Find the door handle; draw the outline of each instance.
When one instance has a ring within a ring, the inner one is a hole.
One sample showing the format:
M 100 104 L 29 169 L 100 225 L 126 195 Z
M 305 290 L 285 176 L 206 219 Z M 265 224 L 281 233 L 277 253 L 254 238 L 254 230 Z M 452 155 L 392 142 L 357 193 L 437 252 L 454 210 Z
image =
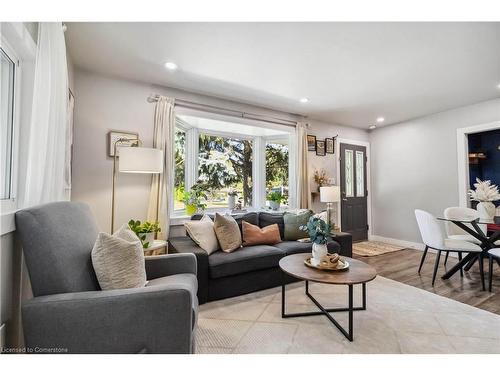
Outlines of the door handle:
M 342 198 L 343 201 L 347 201 L 347 198 Z

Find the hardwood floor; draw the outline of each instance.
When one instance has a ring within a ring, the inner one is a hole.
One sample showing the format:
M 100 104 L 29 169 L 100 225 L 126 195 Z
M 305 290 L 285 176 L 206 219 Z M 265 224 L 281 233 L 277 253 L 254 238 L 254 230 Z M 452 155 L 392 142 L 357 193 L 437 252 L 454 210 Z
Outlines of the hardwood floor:
M 476 262 L 469 272 L 464 272 L 463 279 L 458 272 L 447 280 L 440 279 L 443 274 L 456 263 L 457 259 L 450 256 L 446 268 L 444 264 L 444 253 L 442 253 L 440 265 L 434 288 L 432 284 L 432 273 L 436 254 L 428 253 L 420 275 L 416 272 L 422 255 L 421 251 L 409 249 L 399 251 L 371 257 L 352 256 L 375 267 L 381 276 L 413 286 L 481 309 L 500 314 L 500 267 L 495 263 L 493 269 L 493 292 L 482 291 L 478 266 Z M 486 258 L 484 262 L 486 288 L 488 288 L 488 261 Z

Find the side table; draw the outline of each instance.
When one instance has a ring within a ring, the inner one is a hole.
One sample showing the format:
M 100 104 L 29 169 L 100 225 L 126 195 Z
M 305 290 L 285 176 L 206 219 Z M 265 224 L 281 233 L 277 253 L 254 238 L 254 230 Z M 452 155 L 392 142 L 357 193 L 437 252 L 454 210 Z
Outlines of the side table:
M 154 240 L 152 244 L 147 248 L 144 249 L 144 255 L 147 256 L 157 255 L 166 254 L 167 252 L 167 241 L 163 240 Z

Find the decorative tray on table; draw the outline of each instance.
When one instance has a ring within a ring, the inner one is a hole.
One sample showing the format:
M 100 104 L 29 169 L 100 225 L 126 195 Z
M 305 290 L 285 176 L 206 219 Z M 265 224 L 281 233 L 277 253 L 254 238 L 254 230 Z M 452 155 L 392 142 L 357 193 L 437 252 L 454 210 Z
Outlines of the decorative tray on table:
M 340 258 L 338 254 L 327 254 L 327 256 L 322 259 L 320 263 L 316 265 L 311 262 L 312 258 L 313 257 L 309 257 L 304 260 L 305 265 L 309 267 L 321 270 L 334 271 L 343 271 L 349 269 L 349 263 L 345 260 Z

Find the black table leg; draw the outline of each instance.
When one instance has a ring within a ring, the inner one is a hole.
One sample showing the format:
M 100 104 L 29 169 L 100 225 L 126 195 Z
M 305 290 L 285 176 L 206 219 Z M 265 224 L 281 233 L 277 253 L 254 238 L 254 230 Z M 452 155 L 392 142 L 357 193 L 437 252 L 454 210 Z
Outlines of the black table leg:
M 490 254 L 489 257 L 489 284 L 488 290 L 491 294 L 492 290 L 492 286 L 493 272 L 493 258 Z
M 469 271 L 474 264 L 477 260 L 477 257 L 473 258 L 471 261 L 470 260 L 467 264 L 464 269 L 465 271 Z
M 469 253 L 460 261 L 456 264 L 440 278 L 445 279 L 449 279 L 449 278 L 463 267 L 471 260 L 479 254 L 476 253 Z
M 485 291 L 485 287 L 484 270 L 484 264 L 483 260 L 484 258 L 482 254 L 480 255 L 479 256 L 479 260 L 478 258 L 479 264 L 480 276 L 482 288 L 483 291 Z
M 349 341 L 353 341 L 353 311 L 366 310 L 366 283 L 362 283 L 362 306 L 358 307 L 353 307 L 353 285 L 348 285 L 348 308 L 324 308 L 309 292 L 309 283 L 306 279 L 305 284 L 305 290 L 306 294 L 317 307 L 321 311 L 317 311 L 294 313 L 289 314 L 285 312 L 285 302 L 286 304 L 285 296 L 286 290 L 284 280 L 282 284 L 282 318 L 304 317 L 308 316 L 325 315 L 335 326 Z M 346 331 L 333 317 L 330 313 L 332 312 L 348 312 L 348 330 Z
M 460 252 L 459 251 L 458 256 L 459 261 L 463 260 L 462 259 L 462 253 Z M 463 270 L 461 267 L 460 272 L 461 277 L 463 277 Z

